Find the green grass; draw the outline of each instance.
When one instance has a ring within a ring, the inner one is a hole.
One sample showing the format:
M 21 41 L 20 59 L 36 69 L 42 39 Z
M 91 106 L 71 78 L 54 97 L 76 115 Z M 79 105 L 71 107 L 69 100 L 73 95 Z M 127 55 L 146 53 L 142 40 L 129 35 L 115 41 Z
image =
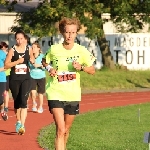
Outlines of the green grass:
M 83 72 L 81 72 L 81 84 L 82 90 L 110 90 L 127 89 L 146 88 L 150 88 L 150 70 L 142 71 L 134 71 L 116 70 L 113 71 L 109 70 L 100 70 L 96 71 L 95 75 L 90 75 Z
M 150 123 L 149 119 L 150 113 L 150 103 L 145 103 L 147 104 L 133 105 L 122 107 L 105 109 L 93 112 L 89 112 L 85 114 L 81 114 L 77 116 L 75 120 L 71 129 L 70 135 L 67 147 L 68 150 L 147 150 L 148 148 L 148 144 L 143 143 L 144 133 L 149 131 L 150 127 Z M 55 128 L 54 124 L 52 124 L 46 127 L 45 127 L 41 130 L 39 134 L 38 141 L 41 146 L 50 150 L 54 150 L 54 144 Z M 139 123 L 139 121 L 138 112 L 140 106 L 141 113 L 140 117 L 141 119 Z
M 81 74 L 81 87 L 83 91 L 88 90 L 112 90 L 125 89 L 129 89 L 146 88 L 150 88 L 150 70 L 140 71 L 116 70 L 112 70 L 114 71 L 106 69 L 101 70 L 97 70 L 95 74 L 94 75 L 90 75 L 84 72 L 80 72 Z M 48 77 L 48 72 L 47 75 Z
M 67 147 L 70 150 L 148 150 L 148 144 L 143 143 L 144 132 L 149 131 L 150 125 L 149 117 L 150 115 L 150 103 L 146 103 L 148 104 L 134 105 L 125 107 L 111 108 L 79 115 L 76 118 L 71 130 L 71 132 Z M 88 91 L 95 90 L 97 91 L 102 90 L 108 91 L 106 90 L 137 89 L 146 89 L 150 88 L 150 70 L 142 71 L 135 71 L 115 70 L 111 71 L 111 70 L 104 69 L 102 70 L 98 70 L 95 75 L 89 75 L 81 71 L 81 86 L 83 91 L 86 90 Z M 54 144 L 55 128 L 54 123 L 48 126 L 41 129 L 38 137 L 38 141 L 41 147 L 46 148 L 50 150 L 54 150 Z M 141 109 L 141 122 L 139 122 L 138 117 L 138 112 L 139 106 Z

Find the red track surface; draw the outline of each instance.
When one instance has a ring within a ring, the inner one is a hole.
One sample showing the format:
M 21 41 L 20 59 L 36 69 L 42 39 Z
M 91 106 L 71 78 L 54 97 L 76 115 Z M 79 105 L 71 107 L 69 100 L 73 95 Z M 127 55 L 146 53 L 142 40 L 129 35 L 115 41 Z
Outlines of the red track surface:
M 15 131 L 15 127 L 16 119 L 14 115 L 13 108 L 13 102 L 14 101 L 10 100 L 9 105 L 9 111 L 8 116 L 9 114 L 9 119 L 6 121 L 2 121 L 4 120 L 0 119 L 0 150 L 42 150 L 38 144 L 37 142 L 37 138 L 39 130 L 43 127 L 48 125 L 52 123 L 53 121 L 51 114 L 49 113 L 46 100 L 44 100 L 44 113 L 40 114 L 36 113 L 33 113 L 31 110 L 32 107 L 30 99 L 29 104 L 28 114 L 25 126 L 26 126 L 26 131 L 25 135 L 21 136 L 16 134 Z M 143 103 L 150 102 L 150 91 L 145 91 L 147 92 L 136 92 L 116 93 L 108 93 L 88 94 L 82 95 L 82 100 L 80 106 L 80 112 L 82 113 L 95 110 L 111 107 L 123 106 L 133 104 L 138 104 Z

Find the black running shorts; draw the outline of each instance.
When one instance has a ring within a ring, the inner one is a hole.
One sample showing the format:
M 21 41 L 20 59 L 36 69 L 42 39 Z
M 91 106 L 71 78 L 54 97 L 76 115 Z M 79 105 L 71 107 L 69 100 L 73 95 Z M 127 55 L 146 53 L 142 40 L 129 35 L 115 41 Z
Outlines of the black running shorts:
M 44 78 L 39 79 L 35 79 L 31 78 L 31 83 L 32 85 L 31 90 L 37 90 L 37 93 L 44 94 L 45 93 L 45 89 L 46 79 Z
M 4 92 L 6 88 L 6 82 L 0 82 L 0 105 L 2 105 L 4 101 L 3 102 L 4 98 Z
M 68 101 L 70 102 L 65 101 L 53 100 L 48 100 L 48 104 L 50 113 L 52 113 L 51 109 L 52 110 L 54 108 L 63 108 L 64 110 L 64 114 L 74 115 L 79 114 L 79 101 Z

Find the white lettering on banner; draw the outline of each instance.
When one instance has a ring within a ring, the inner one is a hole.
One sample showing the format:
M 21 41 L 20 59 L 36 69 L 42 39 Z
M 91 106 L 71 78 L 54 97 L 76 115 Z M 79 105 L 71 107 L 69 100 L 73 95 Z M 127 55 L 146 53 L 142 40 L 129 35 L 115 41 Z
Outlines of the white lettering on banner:
M 127 66 L 128 69 L 135 70 L 141 69 L 142 70 L 150 69 L 150 58 L 149 60 L 150 52 L 150 34 L 146 33 L 142 34 L 143 33 L 132 33 L 130 34 L 114 34 L 106 35 L 106 39 L 110 41 L 110 49 L 112 53 L 115 62 L 116 62 L 121 65 Z M 121 51 L 118 51 L 119 50 Z
M 115 37 L 114 45 L 118 47 L 128 46 L 133 47 L 133 46 L 140 47 L 141 46 L 146 47 L 150 46 L 150 38 L 144 37 L 141 38 L 137 37 L 136 38 L 130 37 L 132 38 L 128 37 L 130 38 L 126 37 Z
M 140 69 L 144 70 L 146 69 L 150 69 L 150 33 L 132 33 L 122 34 L 116 33 L 118 34 L 106 34 L 106 39 L 110 48 L 113 58 L 115 62 L 121 65 L 127 66 L 128 69 L 136 70 Z M 103 66 L 102 61 L 100 49 L 97 41 L 96 40 L 92 40 L 88 38 L 84 35 L 79 34 L 76 39 L 77 43 L 84 46 L 97 58 L 95 62 L 95 66 L 98 70 L 99 69 Z M 44 53 L 45 53 L 52 44 L 63 42 L 63 39 L 61 35 L 57 35 L 59 36 L 47 37 L 43 37 L 39 42 Z M 15 40 L 14 35 L 10 35 L 8 39 L 9 39 L 9 43 L 10 47 L 15 43 Z M 39 39 L 36 37 L 32 37 L 31 35 L 30 40 L 31 43 Z
M 131 50 L 127 50 L 126 53 L 126 63 L 128 64 L 132 64 L 133 59 L 133 55 Z M 127 59 L 130 58 L 130 61 Z M 128 56 L 129 55 L 131 56 Z
M 143 54 L 141 56 L 139 53 L 141 52 L 138 51 L 138 65 L 140 61 L 140 58 L 143 59 L 143 65 L 144 63 L 144 55 L 145 51 L 143 49 Z

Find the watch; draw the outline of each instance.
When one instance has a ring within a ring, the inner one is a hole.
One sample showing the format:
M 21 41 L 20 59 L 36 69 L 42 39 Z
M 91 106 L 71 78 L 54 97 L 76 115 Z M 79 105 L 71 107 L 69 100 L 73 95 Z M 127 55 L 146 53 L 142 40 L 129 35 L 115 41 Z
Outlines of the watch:
M 86 66 L 82 65 L 81 66 L 81 70 L 79 71 L 84 71 L 84 67 Z

